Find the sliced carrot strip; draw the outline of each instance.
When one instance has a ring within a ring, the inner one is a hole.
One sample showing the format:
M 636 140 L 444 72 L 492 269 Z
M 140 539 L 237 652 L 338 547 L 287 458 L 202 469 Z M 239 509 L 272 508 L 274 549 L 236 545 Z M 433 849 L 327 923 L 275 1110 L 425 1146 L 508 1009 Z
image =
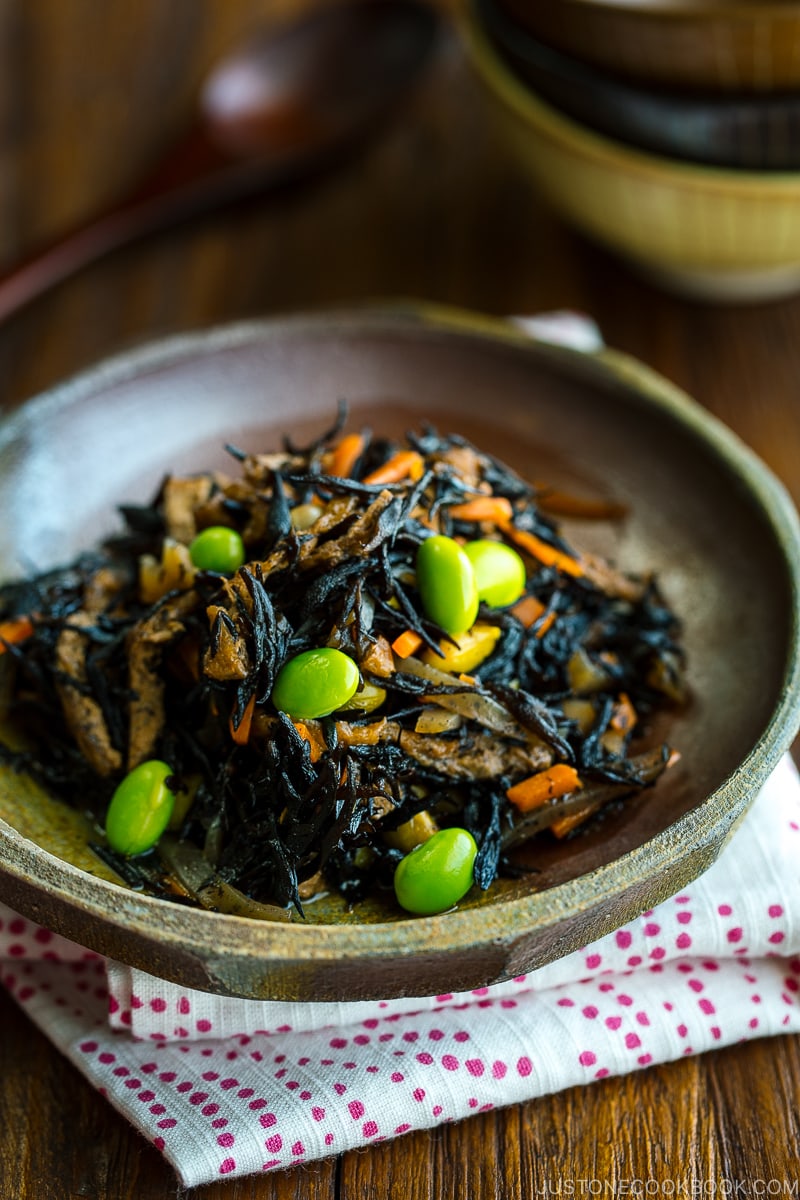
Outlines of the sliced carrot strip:
M 630 699 L 626 693 L 621 693 L 609 723 L 612 728 L 619 733 L 626 734 L 633 729 L 637 721 L 637 713 Z
M 543 638 L 555 622 L 556 618 L 556 612 L 552 609 L 544 618 L 535 633 L 535 637 L 539 639 Z
M 545 606 L 534 596 L 525 596 L 512 607 L 510 611 L 528 630 L 543 617 L 540 626 L 535 632 L 536 638 L 542 638 L 552 626 L 556 619 L 556 614 L 553 609 L 545 615 Z
M 17 644 L 24 641 L 34 633 L 34 626 L 27 616 L 20 617 L 0 622 L 0 654 L 4 653 L 8 644 Z
M 554 765 L 523 780 L 509 788 L 506 793 L 508 799 L 520 812 L 526 812 L 543 805 L 553 799 L 567 794 L 578 789 L 582 786 L 580 778 L 574 768 L 566 764 L 554 764 Z
M 584 573 L 582 565 L 573 557 L 545 542 L 537 536 L 527 531 L 517 529 L 513 524 L 507 523 L 502 526 L 505 533 L 519 546 L 545 566 L 553 566 L 565 573 L 574 577 L 580 577 Z
M 406 630 L 395 639 L 392 643 L 392 648 L 397 656 L 402 659 L 407 658 L 415 653 L 423 643 L 423 639 L 419 634 L 412 630 Z
M 364 448 L 365 442 L 363 435 L 355 433 L 344 436 L 339 443 L 332 450 L 326 468 L 329 474 L 338 478 L 349 478 Z
M 526 595 L 511 607 L 510 611 L 515 618 L 526 628 L 530 628 L 542 615 L 545 611 L 545 605 L 534 596 Z
M 510 501 L 506 497 L 481 496 L 449 508 L 449 514 L 453 519 L 470 522 L 478 522 L 489 521 L 501 526 L 509 522 L 513 515 L 513 509 Z
M 246 745 L 249 739 L 255 706 L 255 694 L 253 694 L 248 701 L 238 726 L 234 726 L 234 715 L 232 712 L 229 722 L 230 733 L 233 740 L 239 745 Z
M 418 452 L 411 450 L 404 450 L 396 453 L 383 464 L 365 477 L 362 482 L 366 484 L 384 484 L 397 483 L 409 478 L 414 481 L 418 480 L 424 472 L 424 462 Z
M 597 806 L 594 804 L 590 804 L 569 814 L 563 816 L 551 823 L 550 828 L 557 838 L 562 838 L 582 823 L 596 811 Z
M 318 729 L 309 726 L 303 722 L 297 721 L 293 723 L 300 737 L 308 743 L 310 750 L 310 756 L 312 763 L 317 762 L 325 751 L 327 747 Z

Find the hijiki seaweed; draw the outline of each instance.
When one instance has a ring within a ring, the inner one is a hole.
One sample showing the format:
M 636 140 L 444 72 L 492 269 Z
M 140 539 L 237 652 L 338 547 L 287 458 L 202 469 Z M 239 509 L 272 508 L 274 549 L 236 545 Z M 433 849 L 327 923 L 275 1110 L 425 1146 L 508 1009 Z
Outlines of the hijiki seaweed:
M 130 884 L 211 907 L 268 916 L 262 905 L 302 910 L 317 892 L 336 889 L 351 903 L 388 888 L 401 855 L 433 830 L 453 824 L 470 830 L 479 846 L 473 877 L 479 889 L 514 871 L 515 846 L 535 835 L 564 838 L 591 825 L 593 813 L 655 781 L 672 757 L 665 745 L 634 754 L 630 746 L 656 710 L 684 700 L 679 626 L 652 577 L 633 577 L 567 543 L 553 512 L 559 502 L 462 438 L 425 427 L 400 445 L 366 432 L 344 435 L 344 408 L 334 427 L 310 445 L 254 455 L 228 447 L 239 466 L 234 478 L 213 472 L 165 479 L 151 505 L 122 507 L 123 530 L 69 566 L 0 588 L 0 664 L 6 708 L 25 736 L 25 750 L 2 748 L 2 757 L 95 818 L 98 850 Z M 526 565 L 525 594 L 507 608 L 482 607 L 465 637 L 450 637 L 425 614 L 413 570 L 419 545 L 434 533 L 457 540 L 496 539 L 516 549 Z M 111 794 L 126 772 L 153 757 L 169 763 L 182 803 L 170 831 L 152 852 L 127 860 L 109 850 L 100 833 Z M 335 646 L 359 666 L 359 690 L 344 708 L 316 720 L 295 720 L 272 704 L 273 685 L 283 664 L 300 651 Z M 228 575 L 195 568 L 187 547 L 208 526 L 234 527 L 244 540 L 246 563 Z

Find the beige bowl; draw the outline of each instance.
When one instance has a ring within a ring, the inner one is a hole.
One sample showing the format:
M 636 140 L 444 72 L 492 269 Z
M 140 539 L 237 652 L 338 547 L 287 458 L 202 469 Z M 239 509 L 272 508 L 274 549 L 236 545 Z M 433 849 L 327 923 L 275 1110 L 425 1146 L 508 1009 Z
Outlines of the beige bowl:
M 797 88 L 800 83 L 800 5 L 782 0 L 549 0 L 502 0 L 503 7 L 539 38 L 553 46 L 606 69 L 654 85 L 715 91 L 764 91 Z
M 476 16 L 475 0 L 461 0 L 460 10 L 469 56 L 489 98 L 497 134 L 550 203 L 573 225 L 678 290 L 710 298 L 730 300 L 770 298 L 800 290 L 800 172 L 761 173 L 688 164 L 634 149 L 591 131 L 544 102 L 529 85 L 518 79 L 492 46 Z

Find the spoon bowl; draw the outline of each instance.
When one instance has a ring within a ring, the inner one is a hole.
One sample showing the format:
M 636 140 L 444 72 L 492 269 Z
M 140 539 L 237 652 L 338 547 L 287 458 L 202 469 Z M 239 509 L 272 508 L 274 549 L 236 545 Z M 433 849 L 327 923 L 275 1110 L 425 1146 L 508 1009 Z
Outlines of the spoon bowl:
M 340 0 L 337 4 L 312 11 L 298 20 L 257 35 L 216 64 L 201 90 L 194 122 L 127 195 L 18 261 L 0 277 L 0 323 L 81 269 L 122 246 L 228 204 L 300 182 L 337 163 L 381 127 L 412 85 L 434 48 L 440 19 L 424 0 Z
M 264 158 L 334 148 L 373 126 L 403 93 L 430 49 L 435 22 L 431 9 L 413 0 L 380 0 L 370 3 L 354 1 L 317 10 L 282 28 L 258 34 L 212 69 L 201 91 L 198 108 L 210 136 L 219 148 L 235 157 Z

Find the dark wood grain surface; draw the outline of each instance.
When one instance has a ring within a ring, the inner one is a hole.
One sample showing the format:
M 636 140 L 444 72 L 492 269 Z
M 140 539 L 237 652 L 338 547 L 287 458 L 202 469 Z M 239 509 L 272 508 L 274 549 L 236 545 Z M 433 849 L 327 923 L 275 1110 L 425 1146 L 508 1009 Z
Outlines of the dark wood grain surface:
M 634 354 L 681 386 L 735 429 L 771 466 L 800 501 L 800 298 L 751 307 L 704 306 L 662 293 L 611 257 L 571 233 L 545 211 L 490 139 L 481 103 L 453 33 L 447 33 L 433 68 L 379 143 L 312 186 L 195 225 L 99 263 L 0 329 L 0 397 L 10 406 L 104 356 L 155 336 L 251 316 L 403 296 L 499 313 L 526 313 L 569 306 L 592 313 L 610 344 Z M 215 1184 L 192 1193 L 210 1200 L 287 1200 L 295 1196 L 464 1198 L 615 1195 L 797 1195 L 800 1128 L 800 1038 L 779 1038 L 744 1045 L 557 1095 L 270 1177 Z M 307 2 L 298 0 L 2 0 L 0 15 L 0 268 L 126 187 L 184 119 L 203 70 L 238 36 Z M 5 995 L 0 994 L 0 1200 L 153 1200 L 175 1194 L 176 1181 L 161 1159 L 51 1047 Z

